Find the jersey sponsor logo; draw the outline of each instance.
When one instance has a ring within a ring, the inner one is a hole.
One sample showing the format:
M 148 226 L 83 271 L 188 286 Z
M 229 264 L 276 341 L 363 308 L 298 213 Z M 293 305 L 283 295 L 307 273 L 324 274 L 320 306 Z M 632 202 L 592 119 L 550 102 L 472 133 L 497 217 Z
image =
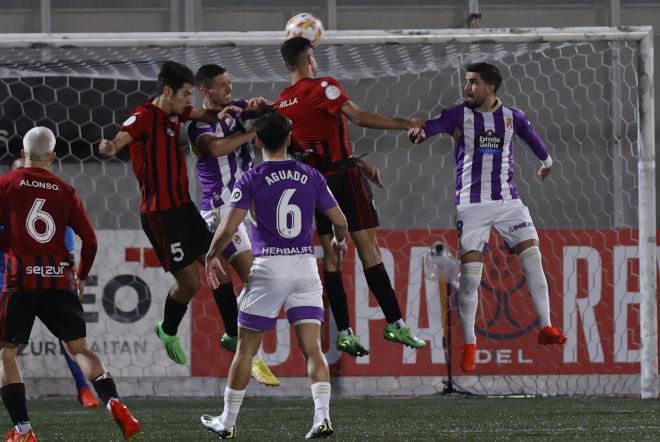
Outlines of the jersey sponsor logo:
M 266 175 L 265 178 L 266 182 L 269 186 L 281 180 L 292 180 L 297 181 L 303 184 L 307 184 L 308 176 L 297 171 L 287 170 L 274 171 L 270 175 Z
M 61 278 L 65 276 L 65 268 L 69 265 L 62 263 L 58 266 L 40 266 L 36 265 L 32 266 L 25 266 L 25 275 L 33 275 L 46 277 L 50 277 Z
M 504 141 L 502 138 L 497 135 L 494 131 L 489 129 L 485 132 L 475 139 L 475 150 L 476 150 L 484 154 L 494 154 L 501 153 L 503 149 Z
M 330 100 L 334 100 L 338 98 L 341 94 L 341 93 L 338 87 L 333 85 L 332 85 L 325 87 L 325 93 L 326 97 Z
M 309 254 L 314 254 L 314 247 L 310 246 L 292 247 L 283 247 L 285 248 L 270 246 L 262 247 L 261 254 L 264 256 L 290 255 Z
M 136 114 L 133 114 L 125 120 L 122 124 L 122 126 L 129 126 L 133 124 L 137 119 L 137 118 Z
M 533 222 L 529 221 L 528 221 L 510 226 L 508 230 L 510 234 L 511 233 L 515 232 L 522 229 L 529 228 L 533 227 Z
M 34 180 L 29 181 L 29 180 L 24 179 L 20 181 L 20 186 L 32 187 L 37 188 L 58 191 L 59 187 L 56 183 L 45 182 Z
M 230 202 L 233 203 L 240 201 L 242 197 L 242 193 L 240 189 L 234 189 L 234 190 L 231 195 Z
M 297 97 L 294 97 L 294 98 L 281 101 L 278 106 L 279 109 L 285 108 L 289 106 L 294 105 L 298 103 L 298 101 Z

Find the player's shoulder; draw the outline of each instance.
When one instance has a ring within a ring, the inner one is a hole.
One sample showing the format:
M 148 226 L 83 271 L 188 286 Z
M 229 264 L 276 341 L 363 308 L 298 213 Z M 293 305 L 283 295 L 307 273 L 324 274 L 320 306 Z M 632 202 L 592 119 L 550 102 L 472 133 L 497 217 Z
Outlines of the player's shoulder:
M 514 117 L 521 118 L 526 118 L 525 112 L 519 108 L 513 105 L 502 103 L 502 107 L 508 109 L 512 113 Z

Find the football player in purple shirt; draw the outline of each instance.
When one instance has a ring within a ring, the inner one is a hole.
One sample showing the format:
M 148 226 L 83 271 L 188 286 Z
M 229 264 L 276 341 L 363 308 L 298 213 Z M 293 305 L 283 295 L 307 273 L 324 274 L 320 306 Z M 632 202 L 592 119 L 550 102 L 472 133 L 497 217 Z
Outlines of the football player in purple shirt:
M 565 344 L 566 338 L 560 330 L 551 324 L 548 285 L 542 266 L 538 235 L 527 208 L 520 199 L 513 177 L 513 134 L 522 138 L 542 163 L 538 175 L 543 179 L 550 174 L 553 162 L 545 145 L 523 112 L 500 101 L 495 94 L 503 81 L 497 66 L 483 62 L 467 65 L 464 89 L 466 99 L 462 104 L 443 110 L 437 118 L 427 121 L 422 129 L 410 129 L 409 136 L 415 144 L 439 133 L 446 133 L 452 135 L 455 146 L 456 174 L 455 202 L 457 206 L 456 226 L 460 242 L 461 264 L 460 287 L 458 293 L 460 316 L 464 337 L 461 368 L 465 373 L 472 373 L 475 368 L 476 340 L 474 329 L 478 298 L 477 293 L 483 270 L 483 249 L 489 238 L 492 226 L 496 229 L 519 258 L 538 318 L 541 331 L 537 339 L 540 345 Z
M 201 420 L 203 425 L 223 438 L 233 438 L 235 434 L 235 422 L 249 381 L 251 361 L 261 344 L 265 331 L 275 328 L 280 309 L 284 308 L 290 323 L 295 326 L 299 345 L 306 359 L 315 411 L 313 425 L 306 438 L 329 437 L 333 432 L 329 414 L 330 388 L 329 368 L 321 347 L 321 325 L 324 315 L 322 295 L 323 291 L 312 242 L 315 209 L 325 214 L 333 225 L 334 235 L 331 246 L 341 259 L 346 252 L 347 221 L 321 174 L 312 167 L 288 158 L 287 147 L 290 142 L 291 122 L 280 113 L 272 112 L 259 117 L 255 123 L 258 147 L 262 149 L 264 162 L 243 175 L 234 187 L 230 201 L 230 209 L 216 233 L 206 258 L 206 273 L 210 287 L 219 286 L 218 274 L 225 273 L 218 257 L 228 244 L 248 212 L 251 220 L 252 252 L 254 259 L 249 281 L 239 299 L 238 332 L 238 348 L 231 366 L 225 391 L 223 413 L 218 416 L 202 415 Z
M 261 97 L 244 100 L 233 100 L 231 78 L 225 68 L 215 64 L 208 64 L 199 68 L 195 76 L 195 82 L 203 99 L 203 107 L 207 109 L 222 109 L 222 117 L 219 121 L 210 123 L 200 120 L 192 120 L 187 129 L 191 150 L 202 192 L 200 212 L 212 232 L 216 230 L 229 210 L 229 200 L 233 187 L 243 174 L 253 166 L 254 153 L 251 141 L 256 135 L 254 130 L 246 130 L 245 123 L 263 112 L 266 100 Z M 220 286 L 213 293 L 225 327 L 225 332 L 220 341 L 222 347 L 235 353 L 237 344 L 237 311 L 236 297 L 231 279 L 228 275 L 220 275 Z M 245 284 L 253 261 L 250 251 L 251 245 L 245 226 L 241 224 L 229 244 L 223 251 L 220 257 L 225 267 L 229 262 Z M 281 383 L 274 375 L 259 354 L 252 363 L 252 374 L 260 383 L 271 386 L 277 386 Z

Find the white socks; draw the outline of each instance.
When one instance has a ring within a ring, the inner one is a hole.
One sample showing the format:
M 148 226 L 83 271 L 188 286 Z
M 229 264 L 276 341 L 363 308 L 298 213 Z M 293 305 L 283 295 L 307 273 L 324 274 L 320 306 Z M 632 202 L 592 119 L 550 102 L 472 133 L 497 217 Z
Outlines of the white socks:
M 245 395 L 245 390 L 234 390 L 226 386 L 224 396 L 224 408 L 220 418 L 220 420 L 224 428 L 228 429 L 234 426 Z
M 460 320 L 463 332 L 465 344 L 471 344 L 476 343 L 476 336 L 474 331 L 474 327 L 478 302 L 478 290 L 481 280 L 483 268 L 483 263 L 479 262 L 470 262 L 461 265 L 461 271 L 459 283 L 458 301 L 460 316 Z
M 538 246 L 532 246 L 522 251 L 519 255 L 520 262 L 522 267 L 535 309 L 540 321 L 540 329 L 551 325 L 550 319 L 549 292 L 547 281 L 542 266 L 542 258 Z
M 317 382 L 311 385 L 311 390 L 315 408 L 313 421 L 314 425 L 322 423 L 325 418 L 330 422 L 329 406 L 331 391 L 331 386 L 329 382 Z

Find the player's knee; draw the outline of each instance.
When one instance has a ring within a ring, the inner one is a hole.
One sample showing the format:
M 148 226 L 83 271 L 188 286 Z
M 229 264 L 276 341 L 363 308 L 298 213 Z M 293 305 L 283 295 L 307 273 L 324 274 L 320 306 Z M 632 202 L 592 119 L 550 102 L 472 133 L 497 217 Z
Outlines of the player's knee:
M 17 357 L 18 351 L 18 347 L 16 344 L 10 343 L 4 343 L 0 344 L 0 353 L 1 357 L 3 360 L 8 359 L 14 359 Z
M 87 345 L 85 338 L 80 338 L 72 341 L 68 341 L 64 343 L 66 348 L 68 352 L 72 355 L 91 352 Z

